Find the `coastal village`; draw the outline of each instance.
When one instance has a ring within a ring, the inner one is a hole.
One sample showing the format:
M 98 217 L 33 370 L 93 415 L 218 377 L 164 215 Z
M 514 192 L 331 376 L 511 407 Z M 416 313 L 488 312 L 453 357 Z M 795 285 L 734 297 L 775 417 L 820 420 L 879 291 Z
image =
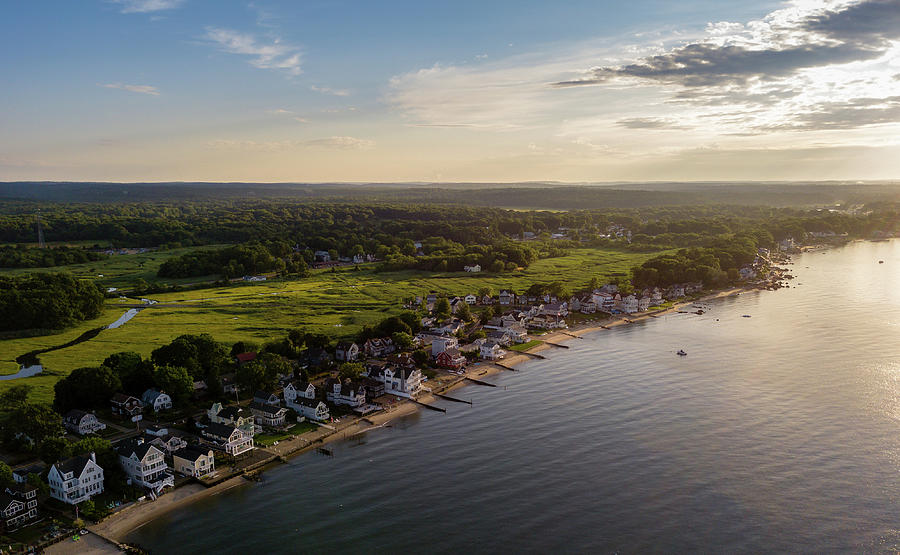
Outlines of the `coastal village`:
M 234 480 L 253 479 L 265 466 L 281 461 L 289 455 L 312 449 L 329 457 L 328 441 L 361 434 L 420 407 L 446 411 L 429 403 L 438 398 L 466 403 L 450 395 L 452 388 L 466 383 L 492 386 L 479 378 L 513 368 L 516 363 L 529 358 L 545 358 L 537 352 L 552 347 L 567 348 L 562 342 L 585 333 L 652 317 L 704 298 L 700 282 L 628 291 L 610 283 L 563 298 L 501 290 L 497 295 L 470 293 L 449 297 L 426 291 L 403 307 L 421 315 L 421 330 L 405 345 L 389 337 L 373 337 L 361 342 L 343 341 L 325 349 L 309 349 L 290 372 L 278 375 L 275 389 L 250 391 L 239 388 L 233 372 L 221 375 L 221 389 L 230 401 L 218 399 L 202 404 L 208 384 L 196 383 L 190 413 L 163 390 L 119 391 L 109 398 L 107 410 L 72 409 L 61 416 L 69 441 L 97 437 L 109 440 L 116 457 L 102 460 L 92 451 L 61 460 L 27 460 L 13 466 L 11 480 L 0 495 L 3 532 L 23 539 L 13 552 L 44 547 L 91 533 L 125 550 L 118 532 L 106 528 L 104 520 L 144 507 L 139 512 L 151 515 L 154 504 L 165 510 L 167 498 L 175 499 L 178 489 L 200 488 L 193 495 L 234 484 Z M 773 288 L 786 274 L 773 264 L 786 258 L 761 250 L 754 264 L 741 270 L 743 288 Z M 112 471 L 124 473 L 132 494 L 112 498 L 105 488 L 105 476 Z M 235 371 L 257 359 L 259 351 L 233 352 L 232 365 Z M 84 518 L 101 522 L 89 528 Z M 466 270 L 479 273 L 478 266 Z

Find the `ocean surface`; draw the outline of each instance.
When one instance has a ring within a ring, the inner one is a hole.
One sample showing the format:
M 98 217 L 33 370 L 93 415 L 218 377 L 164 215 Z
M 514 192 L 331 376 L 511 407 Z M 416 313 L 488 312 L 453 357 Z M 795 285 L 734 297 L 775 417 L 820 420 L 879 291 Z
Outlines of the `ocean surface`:
M 308 452 L 264 474 L 261 482 L 239 487 L 143 526 L 129 538 L 156 553 L 261 553 L 660 552 L 883 552 L 900 548 L 900 241 L 865 243 L 795 256 L 789 289 L 748 293 L 710 302 L 705 315 L 674 314 L 570 340 L 570 348 L 543 351 L 549 359 L 532 361 L 488 379 L 500 387 L 467 386 L 452 395 L 473 400 L 473 406 L 441 401 L 448 413 L 422 411 L 357 439 L 334 443 L 334 458 Z

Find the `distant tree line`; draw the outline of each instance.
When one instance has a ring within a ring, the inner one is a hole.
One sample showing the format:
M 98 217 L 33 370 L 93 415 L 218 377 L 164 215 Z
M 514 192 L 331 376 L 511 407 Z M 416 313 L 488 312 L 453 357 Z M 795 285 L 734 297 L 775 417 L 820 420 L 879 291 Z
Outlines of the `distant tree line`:
M 106 254 L 82 248 L 63 246 L 48 248 L 39 248 L 22 245 L 10 246 L 0 246 L 0 268 L 15 268 L 48 267 L 82 263 L 96 261 L 108 258 Z
M 292 251 L 290 244 L 284 241 L 266 241 L 249 243 L 221 249 L 197 251 L 167 260 L 160 267 L 157 275 L 161 277 L 178 278 L 203 276 L 216 274 L 228 278 L 272 272 L 276 272 L 304 276 L 308 273 L 307 263 L 302 253 Z

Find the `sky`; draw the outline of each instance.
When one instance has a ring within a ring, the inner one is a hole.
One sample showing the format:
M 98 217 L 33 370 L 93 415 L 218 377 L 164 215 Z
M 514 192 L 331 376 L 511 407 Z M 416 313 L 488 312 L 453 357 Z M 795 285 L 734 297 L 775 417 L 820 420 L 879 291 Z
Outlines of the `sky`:
M 900 179 L 900 0 L 808 0 L 743 2 L 718 0 L 546 1 L 518 0 L 469 1 L 227 0 L 31 0 L 0 5 L 0 180 L 125 181 L 394 182 L 862 180 Z

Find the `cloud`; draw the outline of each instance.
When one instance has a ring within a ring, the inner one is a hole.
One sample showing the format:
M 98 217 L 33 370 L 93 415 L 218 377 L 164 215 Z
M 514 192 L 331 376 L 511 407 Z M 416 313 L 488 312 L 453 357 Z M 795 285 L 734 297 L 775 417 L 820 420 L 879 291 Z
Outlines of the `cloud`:
M 814 4 L 810 7 L 801 2 L 769 14 L 763 19 L 746 24 L 723 22 L 708 24 L 706 37 L 630 63 L 591 67 L 576 78 L 555 82 L 553 86 L 566 87 L 603 84 L 624 79 L 651 81 L 688 87 L 708 87 L 734 84 L 744 86 L 757 81 L 769 81 L 794 75 L 805 69 L 872 60 L 883 56 L 890 47 L 890 40 L 900 37 L 900 3 L 896 0 L 865 0 L 838 4 L 832 0 Z
M 115 3 L 121 6 L 121 13 L 150 13 L 167 10 L 174 9 L 180 6 L 184 0 L 111 0 Z
M 337 96 L 341 97 L 345 97 L 350 95 L 349 91 L 345 89 L 335 89 L 327 87 L 320 87 L 313 85 L 309 87 L 313 91 L 323 94 Z
M 334 136 L 322 138 L 302 140 L 268 141 L 236 140 L 217 140 L 209 142 L 208 146 L 215 149 L 240 150 L 266 152 L 271 152 L 307 148 L 320 148 L 336 150 L 369 150 L 375 147 L 375 141 L 347 136 Z
M 687 129 L 690 128 L 679 124 L 673 120 L 664 118 L 642 117 L 635 117 L 633 118 L 627 118 L 619 120 L 615 124 L 619 126 L 630 129 Z
M 214 43 L 224 52 L 251 57 L 249 63 L 255 67 L 262 69 L 273 69 L 282 71 L 294 76 L 301 74 L 301 53 L 298 47 L 286 44 L 277 38 L 266 41 L 261 41 L 252 35 L 222 28 L 211 27 L 206 30 L 205 38 Z
M 138 85 L 118 83 L 110 83 L 108 84 L 100 84 L 97 86 L 114 89 L 124 90 L 137 93 L 158 96 L 161 94 L 156 87 L 148 85 Z
M 884 98 L 857 98 L 844 102 L 829 102 L 823 103 L 806 112 L 796 115 L 792 121 L 782 124 L 769 126 L 768 129 L 779 130 L 845 130 L 883 124 L 889 124 L 900 122 L 900 96 Z

